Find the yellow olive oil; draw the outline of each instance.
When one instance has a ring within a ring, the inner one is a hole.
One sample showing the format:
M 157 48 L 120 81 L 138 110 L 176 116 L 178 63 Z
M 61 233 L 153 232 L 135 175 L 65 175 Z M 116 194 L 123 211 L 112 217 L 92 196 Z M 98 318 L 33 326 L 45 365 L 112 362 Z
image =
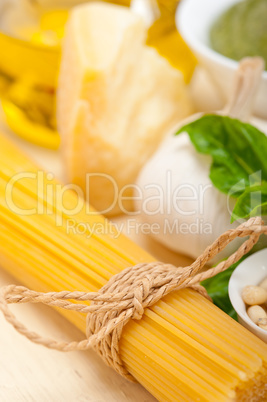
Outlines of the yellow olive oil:
M 0 59 L 0 96 L 6 122 L 13 131 L 25 139 L 41 146 L 57 149 L 60 141 L 56 128 L 56 119 L 55 100 L 57 77 L 59 69 L 61 46 L 61 41 L 64 35 L 64 27 L 68 17 L 69 8 L 42 8 L 42 3 L 37 1 L 23 0 L 20 7 L 16 7 L 16 3 L 4 0 L 4 4 L 0 8 L 0 45 L 2 57 Z M 161 55 L 167 58 L 172 65 L 183 72 L 186 82 L 190 80 L 195 64 L 195 59 L 177 31 L 175 25 L 175 14 L 178 1 L 170 0 L 157 0 L 158 17 L 149 29 L 148 34 L 147 44 L 156 48 Z M 117 0 L 108 2 L 129 6 L 131 0 Z M 86 2 L 84 0 L 72 0 L 72 3 Z M 53 7 L 64 2 L 54 1 Z M 36 10 L 32 4 L 37 4 Z
M 148 30 L 148 35 L 147 44 L 156 48 L 163 57 L 167 58 L 171 65 L 178 69 L 183 73 L 185 81 L 188 83 L 190 80 L 196 64 L 196 60 L 193 54 L 183 40 L 176 27 L 175 18 L 176 10 L 179 5 L 179 0 L 157 0 L 158 12 L 159 16 Z

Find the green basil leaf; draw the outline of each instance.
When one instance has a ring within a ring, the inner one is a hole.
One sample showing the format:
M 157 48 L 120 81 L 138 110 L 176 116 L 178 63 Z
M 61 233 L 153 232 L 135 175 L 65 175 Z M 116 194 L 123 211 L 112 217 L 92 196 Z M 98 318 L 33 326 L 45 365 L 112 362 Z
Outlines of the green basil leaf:
M 186 125 L 179 130 L 177 134 L 186 131 L 189 135 L 192 142 L 198 152 L 208 154 L 212 157 L 212 163 L 210 169 L 210 178 L 214 186 L 220 191 L 238 199 L 232 215 L 231 221 L 242 218 L 246 218 L 257 215 L 262 215 L 267 214 L 267 136 L 252 125 L 243 123 L 238 120 L 226 116 L 212 115 L 206 115 L 195 121 Z
M 231 304 L 228 292 L 228 286 L 229 280 L 234 270 L 247 256 L 244 256 L 241 260 L 234 264 L 225 271 L 220 273 L 213 277 L 205 280 L 201 282 L 201 285 L 204 286 L 215 305 L 221 309 L 226 313 L 236 320 L 237 320 L 237 315 Z M 250 251 L 249 255 L 252 253 Z
M 241 218 L 247 218 L 251 216 L 267 214 L 267 136 L 252 125 L 243 123 L 238 120 L 226 116 L 212 115 L 206 115 L 197 120 L 182 127 L 176 134 L 186 131 L 190 137 L 191 141 L 198 152 L 212 156 L 212 163 L 210 169 L 210 178 L 214 186 L 224 193 L 226 193 L 237 199 L 232 216 L 232 221 Z M 245 257 L 242 260 L 235 264 L 227 270 L 213 277 L 202 282 L 203 287 L 204 286 L 216 305 L 237 320 L 237 316 L 231 304 L 228 293 L 228 282 L 233 271 L 236 267 Z
M 259 183 L 261 178 L 267 181 L 267 139 L 264 133 L 260 131 L 252 125 L 243 123 L 238 120 L 226 116 L 212 115 L 205 115 L 199 119 L 181 128 L 177 133 L 178 134 L 185 131 L 189 134 L 191 141 L 198 152 L 211 155 L 213 159 L 210 171 L 210 177 L 212 182 L 216 188 L 225 193 L 229 193 L 236 198 L 242 194 L 251 184 L 250 176 L 254 176 L 257 171 L 259 178 L 255 181 Z M 254 179 L 254 185 L 256 184 Z
M 263 184 L 247 188 L 244 192 L 238 199 L 236 203 L 232 214 L 231 223 L 237 219 L 242 218 L 246 219 L 253 216 L 260 216 L 267 215 L 267 182 L 261 182 Z
M 222 310 L 233 318 L 238 319 L 236 313 L 231 304 L 228 292 L 228 284 L 232 273 L 235 268 L 235 266 L 229 268 L 225 271 L 218 274 L 214 277 L 206 280 L 201 283 L 206 289 L 209 295 L 212 299 L 214 304 Z

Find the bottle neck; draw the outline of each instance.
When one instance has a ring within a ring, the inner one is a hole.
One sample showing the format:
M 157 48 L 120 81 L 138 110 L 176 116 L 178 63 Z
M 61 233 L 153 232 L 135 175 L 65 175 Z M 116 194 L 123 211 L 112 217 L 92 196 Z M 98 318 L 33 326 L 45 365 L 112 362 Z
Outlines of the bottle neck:
M 179 2 L 179 0 L 157 0 L 157 3 L 160 10 L 163 15 L 166 14 L 170 14 L 174 15 L 176 11 L 177 6 Z

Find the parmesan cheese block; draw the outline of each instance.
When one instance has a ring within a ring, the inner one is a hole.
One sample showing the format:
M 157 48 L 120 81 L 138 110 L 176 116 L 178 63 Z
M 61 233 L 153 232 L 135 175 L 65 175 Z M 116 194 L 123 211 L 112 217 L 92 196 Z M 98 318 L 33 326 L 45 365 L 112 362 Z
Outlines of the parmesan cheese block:
M 66 28 L 66 36 L 64 41 L 57 102 L 57 114 L 58 126 L 62 141 L 62 150 L 64 157 L 67 180 L 80 186 L 90 203 L 102 213 L 110 215 L 130 211 L 132 207 L 133 184 L 142 166 L 154 152 L 168 130 L 181 119 L 191 113 L 191 106 L 181 73 L 175 69 L 153 49 L 145 46 L 146 30 L 143 20 L 127 8 L 103 3 L 91 3 L 76 7 L 72 12 Z

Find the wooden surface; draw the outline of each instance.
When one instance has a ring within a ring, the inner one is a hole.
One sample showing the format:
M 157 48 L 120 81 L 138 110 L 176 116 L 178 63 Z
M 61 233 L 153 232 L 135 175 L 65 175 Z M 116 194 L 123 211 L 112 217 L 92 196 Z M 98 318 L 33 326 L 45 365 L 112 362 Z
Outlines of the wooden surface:
M 136 384 L 129 383 L 107 367 L 103 363 L 94 352 L 79 352 L 63 353 L 49 350 L 31 343 L 20 335 L 8 324 L 0 313 L 0 402 L 118 402 L 155 402 L 154 398 L 140 386 Z M 83 335 L 56 312 L 46 307 L 38 306 L 23 306 L 11 306 L 16 312 L 21 321 L 34 330 L 46 335 L 67 340 L 77 340 L 82 339 Z M 55 172 L 56 176 L 63 178 L 59 153 L 38 148 L 19 139 L 11 133 L 7 133 L 20 147 L 41 165 L 49 171 Z M 210 110 L 221 107 L 221 103 L 212 87 L 199 70 L 200 74 L 194 76 L 192 92 L 196 104 L 202 110 Z M 171 252 L 147 236 L 137 235 L 131 232 L 131 238 L 161 261 L 170 262 L 180 266 L 184 266 L 190 263 L 189 259 Z M 0 261 L 0 286 L 15 283 L 14 279 L 1 270 L 1 259 Z M 259 127 L 267 133 L 267 122 L 257 121 Z M 120 224 L 127 218 L 121 217 L 114 220 Z
M 2 315 L 0 316 L 0 402 L 7 402 L 75 402 L 105 402 L 142 401 L 151 402 L 155 399 L 139 385 L 129 383 L 107 367 L 93 351 L 63 353 L 49 350 L 43 347 L 30 343 L 27 339 L 16 333 L 14 329 L 5 321 Z M 82 339 L 83 335 L 57 313 L 47 307 L 33 306 L 17 306 L 12 308 L 23 323 L 43 334 L 56 338 L 69 340 Z M 1 271 L 0 276 L 0 286 L 7 284 L 14 283 L 14 279 Z

